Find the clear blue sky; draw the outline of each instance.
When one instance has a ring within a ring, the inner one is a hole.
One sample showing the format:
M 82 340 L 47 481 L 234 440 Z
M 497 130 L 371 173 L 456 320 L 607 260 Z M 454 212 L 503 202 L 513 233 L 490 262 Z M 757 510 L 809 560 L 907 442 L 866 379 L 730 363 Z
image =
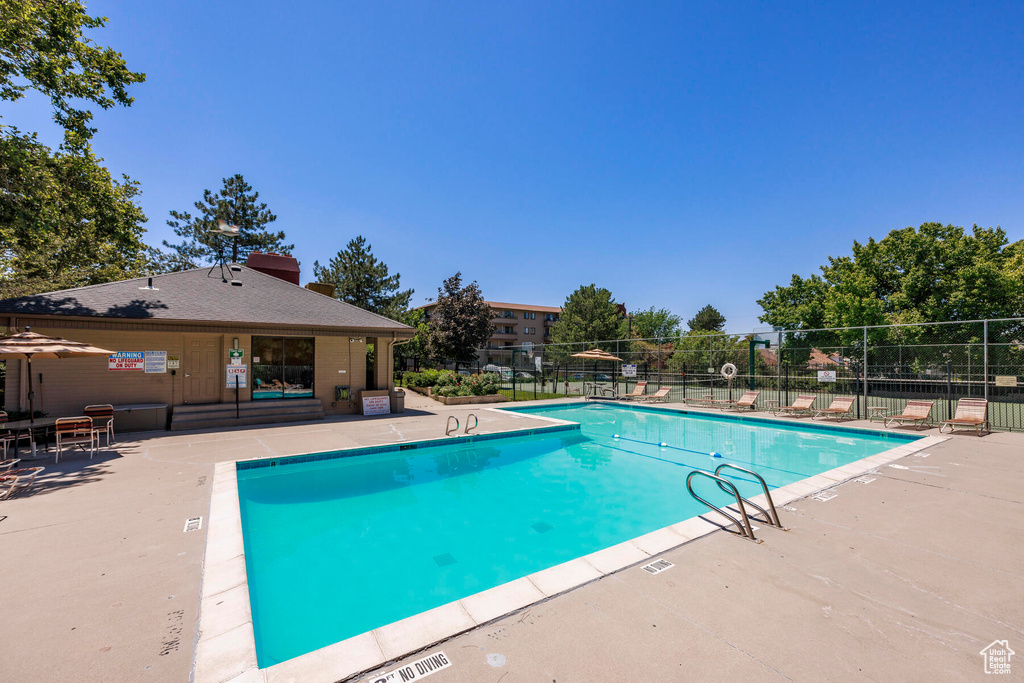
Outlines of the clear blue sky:
M 99 114 L 95 148 L 113 170 L 141 181 L 151 243 L 171 236 L 165 222 L 169 209 L 189 209 L 205 188 L 219 189 L 221 178 L 241 171 L 278 216 L 309 279 L 314 259 L 325 261 L 355 235 L 363 234 L 421 304 L 455 270 L 478 281 L 489 300 L 557 305 L 579 284 L 596 282 L 633 308 L 667 307 L 686 318 L 707 302 L 723 311 L 733 332 L 758 327 L 756 298 L 794 273 L 811 274 L 830 254 L 847 253 L 852 242 L 925 221 L 1005 227 L 1013 241 L 1024 237 L 1024 2 L 999 3 L 480 3 L 91 2 L 89 10 L 111 19 L 95 39 L 123 52 L 131 68 L 148 73 L 132 108 Z M 56 139 L 46 106 L 35 100 L 5 107 L 5 119 Z

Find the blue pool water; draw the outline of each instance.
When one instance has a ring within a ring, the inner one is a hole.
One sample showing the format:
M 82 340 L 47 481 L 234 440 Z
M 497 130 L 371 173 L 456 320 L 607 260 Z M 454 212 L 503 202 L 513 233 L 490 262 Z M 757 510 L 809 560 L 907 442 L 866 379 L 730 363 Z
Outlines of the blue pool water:
M 249 587 L 259 665 L 264 667 L 683 520 L 705 511 L 685 490 L 685 476 L 694 468 L 709 470 L 726 461 L 757 470 L 775 488 L 897 446 L 915 437 L 817 428 L 599 404 L 564 404 L 516 411 L 573 421 L 581 426 L 514 437 L 482 437 L 373 449 L 379 452 L 343 457 L 341 453 L 240 463 L 237 476 Z M 741 494 L 759 494 L 755 483 L 740 481 Z M 722 496 L 711 485 L 697 489 L 705 497 Z

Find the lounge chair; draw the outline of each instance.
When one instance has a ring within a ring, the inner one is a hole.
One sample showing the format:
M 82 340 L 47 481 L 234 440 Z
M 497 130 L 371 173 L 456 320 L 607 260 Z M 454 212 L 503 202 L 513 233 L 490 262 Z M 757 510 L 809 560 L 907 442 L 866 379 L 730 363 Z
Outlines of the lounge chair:
M 697 407 L 707 408 L 708 407 L 713 407 L 716 401 L 711 393 L 701 397 L 690 397 L 684 398 L 684 403 Z
M 772 411 L 774 415 L 784 414 L 785 415 L 811 415 L 813 410 L 812 406 L 818 395 L 799 395 L 791 406 L 780 406 L 773 409 Z
M 930 415 L 935 402 L 930 400 L 909 400 L 903 411 L 900 415 L 890 416 L 885 417 L 883 423 L 886 428 L 890 428 L 894 425 L 903 426 L 904 424 L 911 423 L 915 425 L 917 430 L 920 430 L 922 426 L 931 426 L 931 422 Z
M 987 418 L 987 409 L 988 403 L 987 399 L 969 398 L 962 398 L 958 400 L 956 411 L 953 418 L 941 421 L 940 428 L 940 433 L 949 425 L 951 434 L 957 428 L 975 428 L 980 437 L 982 430 L 991 431 Z
M 96 451 L 96 436 L 91 418 L 87 416 L 60 418 L 56 420 L 55 427 L 57 452 L 55 458 L 55 463 L 58 463 L 64 448 L 73 448 L 78 446 L 84 449 L 88 445 L 91 460 Z
M 616 397 L 620 400 L 632 400 L 644 397 L 647 383 L 647 381 L 638 381 L 635 386 L 632 392 Z
M 106 443 L 108 447 L 112 441 L 114 434 L 113 424 L 114 418 L 113 406 L 109 404 L 97 404 L 84 407 L 84 414 L 93 420 L 94 428 L 94 432 L 96 436 L 97 448 L 99 445 L 99 439 L 101 435 L 105 435 L 106 439 Z
M 828 408 L 822 409 L 814 409 L 812 419 L 815 419 L 820 416 L 831 417 L 835 417 L 838 422 L 844 417 L 852 417 L 852 411 L 853 407 L 856 402 L 856 397 L 846 396 L 838 396 L 833 399 Z
M 746 391 L 738 401 L 732 401 L 722 402 L 720 406 L 723 410 L 746 410 L 744 409 L 756 410 L 756 401 L 761 391 Z
M 21 468 L 0 473 L 0 500 L 9 498 L 16 490 L 29 488 L 32 484 L 38 474 L 45 469 L 42 467 L 31 467 L 29 468 Z
M 656 393 L 651 395 L 642 397 L 638 399 L 638 402 L 650 403 L 666 401 L 671 390 L 671 387 L 660 387 Z

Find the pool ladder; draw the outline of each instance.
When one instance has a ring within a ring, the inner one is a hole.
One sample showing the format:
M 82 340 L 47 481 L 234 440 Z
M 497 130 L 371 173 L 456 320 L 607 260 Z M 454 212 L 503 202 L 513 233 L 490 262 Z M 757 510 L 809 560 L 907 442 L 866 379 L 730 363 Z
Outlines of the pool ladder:
M 755 538 L 746 506 L 750 506 L 760 512 L 764 517 L 764 523 L 782 530 L 787 530 L 780 522 L 773 500 L 765 480 L 755 471 L 724 462 L 715 469 L 714 474 L 701 470 L 694 470 L 687 476 L 686 485 L 691 496 L 727 518 L 734 524 L 741 536 L 757 543 L 762 542 Z M 737 517 L 695 493 L 691 481 L 698 476 L 712 479 L 722 491 L 733 495 L 736 500 Z M 748 499 L 742 497 L 733 483 L 720 473 L 725 469 L 734 470 L 752 476 L 761 484 L 768 508 L 766 509 Z
M 452 432 L 458 432 L 460 425 L 458 418 L 453 415 L 447 417 L 445 435 L 450 436 Z M 467 417 L 466 425 L 464 430 L 464 434 L 469 434 L 470 430 L 478 427 L 479 422 L 477 416 L 471 412 Z M 473 424 L 470 426 L 469 418 L 473 418 Z M 455 426 L 451 428 L 451 423 L 454 419 Z

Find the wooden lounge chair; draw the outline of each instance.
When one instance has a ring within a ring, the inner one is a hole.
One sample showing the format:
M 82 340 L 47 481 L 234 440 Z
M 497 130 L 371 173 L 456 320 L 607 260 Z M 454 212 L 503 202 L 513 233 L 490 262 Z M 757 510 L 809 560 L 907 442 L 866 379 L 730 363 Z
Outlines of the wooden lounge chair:
M 113 424 L 114 416 L 113 406 L 109 404 L 98 404 L 86 406 L 83 411 L 86 416 L 90 417 L 93 421 L 97 444 L 99 447 L 99 439 L 101 435 L 105 435 L 106 439 L 106 443 L 108 447 L 112 441 L 114 434 Z
M 651 395 L 642 397 L 637 399 L 638 402 L 650 403 L 666 401 L 671 390 L 671 387 L 660 387 L 656 393 Z
M 29 468 L 21 468 L 0 473 L 0 500 L 8 498 L 17 490 L 29 488 L 32 484 L 38 474 L 45 469 L 42 467 L 31 467 Z
M 784 414 L 785 415 L 811 415 L 813 410 L 812 406 L 818 395 L 799 395 L 791 406 L 782 406 L 772 409 L 774 415 Z
M 647 383 L 647 381 L 638 381 L 632 392 L 616 397 L 621 400 L 632 400 L 644 397 Z
M 75 445 L 84 448 L 88 446 L 91 460 L 96 451 L 96 438 L 92 419 L 87 416 L 60 418 L 56 420 L 55 427 L 57 452 L 55 458 L 55 463 L 59 461 L 64 448 L 73 449 Z
M 844 417 L 852 417 L 852 411 L 853 407 L 856 402 L 856 397 L 848 396 L 838 396 L 833 399 L 828 408 L 822 409 L 814 409 L 812 419 L 815 419 L 820 416 L 831 417 L 835 417 L 838 422 Z
M 708 394 L 701 397 L 688 397 L 683 400 L 685 404 L 705 408 L 714 406 L 716 402 L 712 394 Z
M 900 415 L 890 416 L 885 417 L 883 423 L 886 428 L 890 428 L 894 425 L 903 426 L 904 424 L 911 423 L 915 425 L 918 431 L 924 426 L 931 426 L 931 422 L 930 415 L 935 402 L 930 400 L 909 400 Z
M 746 410 L 744 409 L 756 410 L 756 401 L 761 391 L 746 391 L 739 400 L 723 402 L 720 406 L 723 410 Z
M 949 425 L 951 434 L 957 428 L 975 428 L 980 436 L 983 429 L 991 432 L 987 418 L 987 409 L 988 403 L 987 399 L 971 398 L 962 398 L 958 400 L 956 411 L 953 418 L 941 421 L 940 428 L 940 433 Z

